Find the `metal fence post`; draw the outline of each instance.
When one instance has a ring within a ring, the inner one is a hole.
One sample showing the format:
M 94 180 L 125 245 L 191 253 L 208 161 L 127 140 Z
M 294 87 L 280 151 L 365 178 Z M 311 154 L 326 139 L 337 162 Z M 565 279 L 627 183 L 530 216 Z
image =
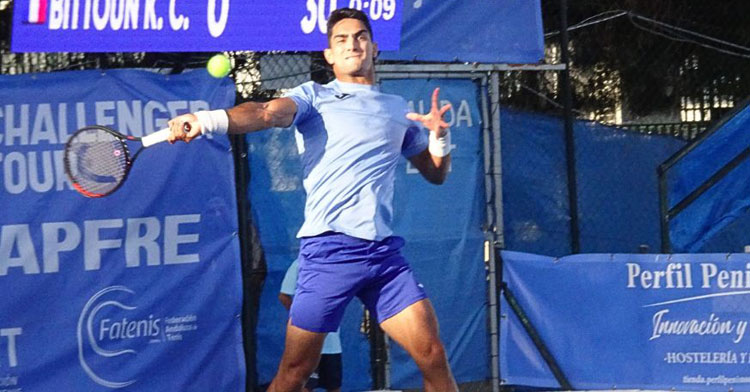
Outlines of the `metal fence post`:
M 561 60 L 565 67 L 562 71 L 562 79 L 560 84 L 561 94 L 563 100 L 567 166 L 569 208 L 570 216 L 571 246 L 571 253 L 580 253 L 580 230 L 578 206 L 578 200 L 575 140 L 573 124 L 572 99 L 572 93 L 570 77 L 569 56 L 568 48 L 569 42 L 568 36 L 567 7 L 567 0 L 560 0 L 560 12 L 561 32 L 560 36 L 561 54 Z

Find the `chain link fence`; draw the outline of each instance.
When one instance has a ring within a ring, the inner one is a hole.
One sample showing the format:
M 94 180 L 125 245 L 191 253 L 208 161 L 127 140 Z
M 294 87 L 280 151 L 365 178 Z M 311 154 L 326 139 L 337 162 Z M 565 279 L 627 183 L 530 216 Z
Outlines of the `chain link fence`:
M 558 164 L 575 166 L 580 226 L 582 252 L 638 252 L 659 250 L 657 177 L 656 168 L 677 150 L 717 123 L 750 95 L 750 28 L 732 15 L 743 15 L 750 10 L 750 4 L 741 1 L 705 2 L 618 0 L 584 0 L 568 3 L 567 11 L 573 115 L 576 119 L 575 158 Z M 525 72 L 514 71 L 504 73 L 501 84 L 503 106 L 558 118 L 564 115 L 564 102 L 561 92 L 561 74 L 557 72 Z M 561 2 L 557 0 L 542 0 L 547 63 L 560 63 Z M 536 230 L 567 231 L 558 227 L 540 227 Z M 561 119 L 557 131 L 564 134 L 564 125 Z M 628 220 L 630 225 L 617 225 L 617 220 Z

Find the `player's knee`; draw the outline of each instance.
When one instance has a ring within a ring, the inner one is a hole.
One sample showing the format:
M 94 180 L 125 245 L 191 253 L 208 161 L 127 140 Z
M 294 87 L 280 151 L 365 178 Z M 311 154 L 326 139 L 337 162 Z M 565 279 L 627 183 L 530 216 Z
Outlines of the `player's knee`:
M 415 361 L 425 368 L 445 367 L 447 360 L 444 347 L 440 341 L 434 341 L 419 348 L 415 354 Z
M 279 372 L 281 374 L 288 380 L 301 385 L 305 383 L 306 381 L 314 371 L 318 361 L 307 359 L 298 361 L 290 361 L 283 365 Z

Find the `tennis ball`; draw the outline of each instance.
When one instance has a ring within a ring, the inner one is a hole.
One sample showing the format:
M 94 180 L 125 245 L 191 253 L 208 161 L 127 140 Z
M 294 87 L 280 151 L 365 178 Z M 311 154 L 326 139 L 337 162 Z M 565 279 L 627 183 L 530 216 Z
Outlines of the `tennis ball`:
M 210 58 L 206 66 L 208 73 L 212 76 L 216 78 L 222 78 L 228 75 L 231 69 L 231 64 L 229 59 L 225 55 L 221 54 L 217 54 Z

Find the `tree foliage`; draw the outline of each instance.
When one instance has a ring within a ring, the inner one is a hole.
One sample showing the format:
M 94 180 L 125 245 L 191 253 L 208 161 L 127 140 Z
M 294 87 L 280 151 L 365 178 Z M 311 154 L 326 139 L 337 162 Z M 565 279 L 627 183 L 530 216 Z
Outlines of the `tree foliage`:
M 750 26 L 744 16 L 750 13 L 750 2 L 743 0 L 706 1 L 702 0 L 568 0 L 568 20 L 570 26 L 606 11 L 620 10 L 632 13 L 611 20 L 570 31 L 570 52 L 575 83 L 576 107 L 584 111 L 597 113 L 610 110 L 617 100 L 635 115 L 646 115 L 657 111 L 679 110 L 682 99 L 686 97 L 699 102 L 723 98 L 738 102 L 750 93 L 750 51 L 717 42 L 709 37 L 746 47 L 750 47 Z M 546 32 L 560 31 L 560 0 L 542 0 Z M 559 36 L 548 37 L 547 45 L 554 45 Z

